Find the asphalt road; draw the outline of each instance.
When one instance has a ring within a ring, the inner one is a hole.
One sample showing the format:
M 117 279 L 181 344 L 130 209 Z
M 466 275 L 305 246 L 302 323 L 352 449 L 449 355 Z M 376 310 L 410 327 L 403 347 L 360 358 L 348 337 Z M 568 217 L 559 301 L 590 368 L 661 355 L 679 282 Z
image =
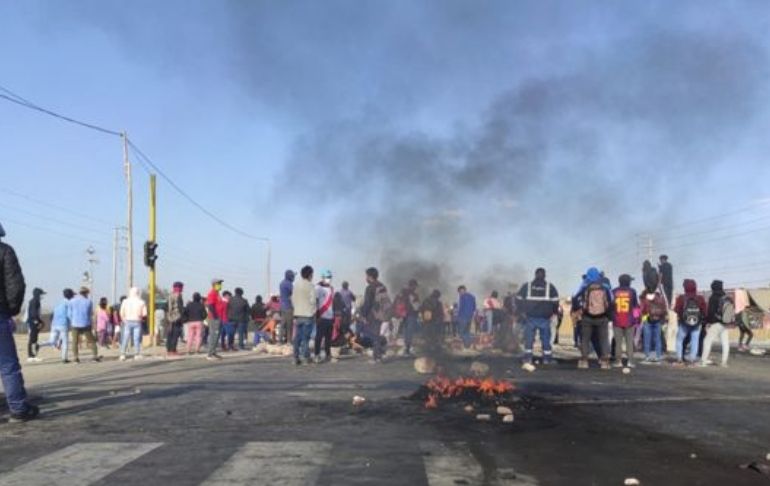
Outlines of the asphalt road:
M 717 485 L 770 484 L 770 477 L 737 466 L 754 461 L 763 462 L 770 449 L 770 357 L 735 357 L 729 369 L 675 369 L 668 367 L 639 367 L 627 376 L 618 371 L 577 370 L 573 361 L 565 357 L 556 365 L 527 374 L 506 357 L 484 357 L 497 376 L 510 378 L 517 384 L 516 423 L 480 422 L 456 405 L 426 411 L 419 402 L 406 399 L 427 377 L 415 374 L 411 360 L 397 359 L 377 366 L 363 358 L 346 359 L 334 364 L 295 367 L 289 360 L 238 352 L 215 364 L 196 357 L 177 361 L 108 362 L 63 366 L 54 362 L 25 366 L 29 388 L 42 407 L 42 419 L 25 424 L 0 424 L 0 485 L 215 485 L 254 484 L 531 485 L 619 485 L 632 476 L 645 485 Z M 354 407 L 350 401 L 355 394 L 367 397 L 363 407 Z M 470 366 L 470 358 L 455 358 L 455 370 Z

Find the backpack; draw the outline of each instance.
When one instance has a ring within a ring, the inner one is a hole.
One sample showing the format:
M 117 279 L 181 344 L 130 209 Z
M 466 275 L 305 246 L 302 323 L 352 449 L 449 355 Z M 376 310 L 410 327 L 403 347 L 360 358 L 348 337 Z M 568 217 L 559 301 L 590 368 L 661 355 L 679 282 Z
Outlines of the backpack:
M 584 293 L 584 310 L 588 316 L 605 316 L 609 308 L 609 302 L 607 297 L 606 290 L 601 283 L 591 283 L 586 289 Z
M 422 311 L 421 315 L 423 323 L 427 323 L 432 321 L 433 317 L 433 313 L 431 309 L 426 308 Z
M 703 317 L 701 308 L 696 297 L 688 297 L 684 304 L 682 313 L 684 325 L 685 324 L 692 327 L 701 324 Z
M 720 299 L 718 311 L 717 316 L 720 322 L 727 325 L 733 324 L 735 321 L 735 308 L 734 304 L 730 298 L 725 295 Z
M 392 301 L 385 286 L 382 285 L 377 288 L 374 301 L 373 314 L 375 319 L 381 322 L 388 321 L 392 318 L 393 310 L 393 306 Z
M 407 308 L 406 301 L 403 295 L 399 295 L 396 299 L 394 305 L 394 316 L 401 319 L 405 318 L 407 315 Z
M 668 310 L 663 300 L 663 296 L 656 292 L 653 299 L 649 302 L 648 317 L 648 321 L 655 322 L 663 320 L 667 316 Z

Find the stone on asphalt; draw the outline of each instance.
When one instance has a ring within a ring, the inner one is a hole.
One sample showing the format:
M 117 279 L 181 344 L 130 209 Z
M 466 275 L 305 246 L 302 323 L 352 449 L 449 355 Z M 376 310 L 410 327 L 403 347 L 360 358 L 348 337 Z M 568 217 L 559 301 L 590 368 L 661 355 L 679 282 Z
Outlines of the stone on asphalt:
M 419 357 L 414 360 L 414 368 L 417 373 L 422 374 L 431 374 L 435 372 L 436 365 L 435 361 L 431 358 L 427 357 Z
M 480 377 L 485 376 L 489 374 L 490 368 L 488 364 L 478 361 L 473 361 L 470 367 L 470 373 L 475 376 Z

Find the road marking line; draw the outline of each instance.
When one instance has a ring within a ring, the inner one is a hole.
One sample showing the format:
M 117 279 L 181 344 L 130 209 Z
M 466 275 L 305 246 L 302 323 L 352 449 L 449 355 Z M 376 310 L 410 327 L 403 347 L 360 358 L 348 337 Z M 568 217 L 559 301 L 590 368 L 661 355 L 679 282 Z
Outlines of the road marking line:
M 673 403 L 695 401 L 732 401 L 736 402 L 745 401 L 763 401 L 770 400 L 770 395 L 764 394 L 765 395 L 741 396 L 710 396 L 706 397 L 686 396 L 656 397 L 651 397 L 620 399 L 601 399 L 593 400 L 589 399 L 567 400 L 551 400 L 549 404 L 556 406 L 591 405 L 618 405 L 635 404 L 658 403 Z
M 5 474 L 0 475 L 0 486 L 48 486 L 54 484 L 58 486 L 85 486 L 100 480 L 115 471 L 162 445 L 162 443 L 77 443 L 22 465 Z
M 332 447 L 332 443 L 322 442 L 250 442 L 245 444 L 205 481 L 200 486 L 231 486 L 235 484 L 296 486 L 313 485 L 320 475 L 322 468 L 328 461 Z
M 423 459 L 429 486 L 455 486 L 459 484 L 471 486 L 482 485 L 484 480 L 483 470 L 470 451 L 467 445 L 463 442 L 444 443 L 431 441 L 422 441 L 419 446 L 423 453 Z

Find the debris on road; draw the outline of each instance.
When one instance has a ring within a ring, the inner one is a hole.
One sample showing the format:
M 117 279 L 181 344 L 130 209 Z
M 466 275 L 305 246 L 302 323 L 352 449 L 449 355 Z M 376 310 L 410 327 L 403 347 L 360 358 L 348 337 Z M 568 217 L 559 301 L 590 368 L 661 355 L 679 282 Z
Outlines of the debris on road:
M 414 364 L 414 368 L 417 373 L 422 374 L 431 374 L 435 372 L 436 366 L 435 362 L 432 358 L 426 357 L 420 357 L 415 359 Z
M 629 367 L 625 367 L 622 369 L 622 373 L 627 375 L 631 373 L 631 369 Z
M 491 415 L 487 414 L 478 414 L 477 413 L 476 418 L 478 421 L 488 421 L 491 419 Z
M 770 476 L 770 465 L 755 461 L 750 463 L 740 465 L 739 467 L 742 469 L 749 469 L 767 476 Z
M 638 486 L 641 484 L 639 480 L 635 478 L 631 477 L 625 479 L 624 484 L 626 486 Z
M 479 361 L 475 361 L 471 364 L 470 371 L 471 375 L 479 377 L 483 377 L 488 375 L 490 370 L 489 365 Z
M 525 363 L 522 365 L 522 369 L 528 372 L 532 372 L 536 370 L 536 368 L 533 364 L 528 362 L 529 363 Z
M 512 409 L 508 407 L 504 406 L 498 406 L 495 412 L 499 415 L 512 415 L 513 413 Z
M 697 454 L 693 453 L 691 453 L 690 456 L 691 459 L 697 459 Z
M 352 404 L 357 407 L 361 406 L 366 402 L 366 398 L 362 396 L 357 395 L 353 397 Z
M 767 352 L 767 350 L 760 348 L 753 348 L 748 352 L 752 355 L 757 356 L 764 356 Z
M 464 411 L 468 413 L 472 413 L 474 411 L 474 407 L 473 406 L 469 404 L 464 407 Z
M 513 423 L 514 421 L 514 415 L 512 414 L 508 414 L 504 416 L 503 417 L 503 423 Z

